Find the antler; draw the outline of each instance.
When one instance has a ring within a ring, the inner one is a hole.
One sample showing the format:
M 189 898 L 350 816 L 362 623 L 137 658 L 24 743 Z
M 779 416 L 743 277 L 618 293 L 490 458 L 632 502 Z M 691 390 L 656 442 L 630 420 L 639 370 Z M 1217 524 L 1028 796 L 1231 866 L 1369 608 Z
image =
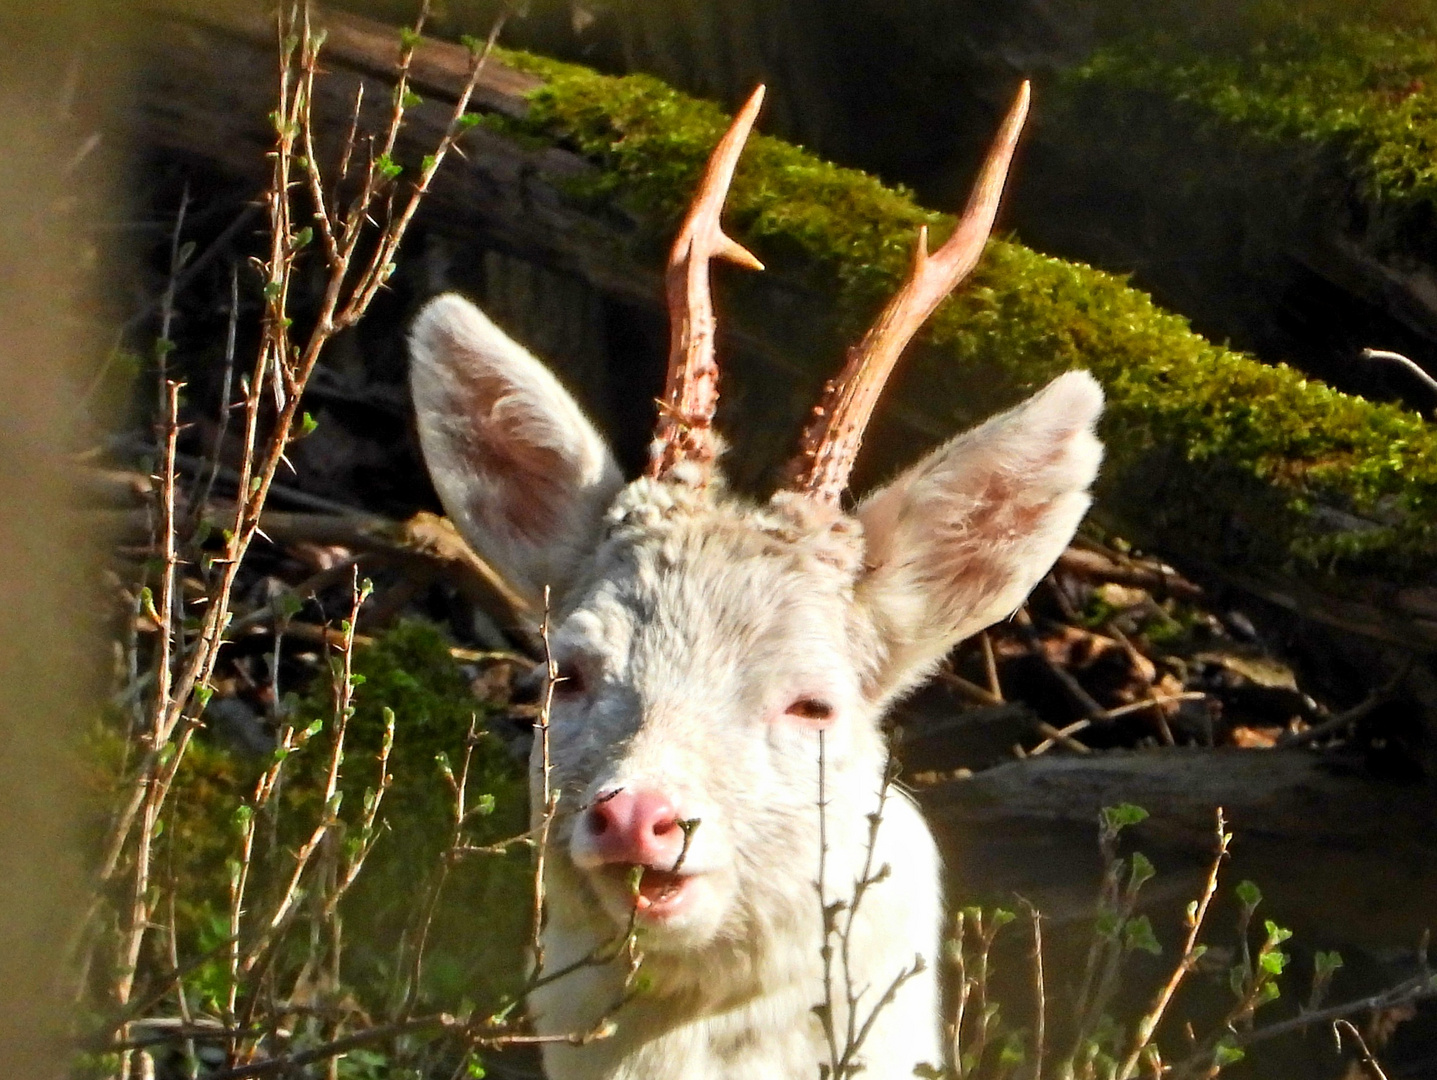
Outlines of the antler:
M 751 253 L 721 231 L 720 212 L 739 157 L 762 104 L 765 87 L 757 87 L 711 155 L 698 192 L 671 252 L 666 275 L 666 290 L 671 323 L 671 337 L 668 374 L 647 471 L 651 477 L 666 478 L 680 462 L 691 462 L 699 467 L 700 483 L 707 481 L 716 452 L 712 423 L 718 397 L 718 369 L 714 359 L 715 322 L 710 291 L 710 258 L 719 257 L 759 271 L 763 264 Z
M 858 345 L 849 351 L 845 367 L 837 379 L 830 381 L 804 432 L 799 453 L 791 465 L 791 489 L 836 506 L 848 480 L 866 426 L 889 374 L 907 344 L 943 299 L 956 288 L 977 264 L 991 231 L 1010 164 L 1029 107 L 1030 85 L 1025 79 L 992 146 L 963 215 L 949 240 L 931 257 L 927 250 L 927 228 L 920 226 L 912 273 Z

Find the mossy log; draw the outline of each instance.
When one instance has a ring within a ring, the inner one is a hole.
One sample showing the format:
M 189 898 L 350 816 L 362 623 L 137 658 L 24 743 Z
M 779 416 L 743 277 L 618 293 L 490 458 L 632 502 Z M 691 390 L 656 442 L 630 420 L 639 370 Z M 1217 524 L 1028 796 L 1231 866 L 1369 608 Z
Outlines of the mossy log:
M 1118 278 L 999 240 L 992 243 L 970 286 L 940 310 L 891 391 L 859 466 L 859 487 L 1070 366 L 1088 367 L 1104 383 L 1110 402 L 1102 430 L 1110 452 L 1101 482 L 1098 519 L 1204 576 L 1231 581 L 1321 620 L 1404 646 L 1437 646 L 1437 438 L 1417 415 L 1355 398 L 1210 343 Z M 704 158 L 725 121 L 718 110 L 644 77 L 614 78 L 531 57 L 508 54 L 488 68 L 477 102 L 486 121 L 464 138 L 467 159 L 443 170 L 424 219 L 427 229 L 581 277 L 602 294 L 630 304 L 658 307 L 662 256 Z M 904 275 L 917 226 L 944 233 L 952 219 L 917 207 L 907 195 L 770 138 L 758 138 L 744 157 L 730 202 L 731 230 L 767 263 L 768 273 L 723 279 L 719 299 L 730 355 L 727 430 L 738 433 L 731 459 L 739 481 L 756 487 L 788 451 L 799 419 L 850 341 Z M 268 168 L 271 30 L 263 21 L 208 14 L 159 19 L 142 38 L 149 57 L 131 110 L 136 137 L 260 179 Z M 347 125 L 356 81 L 381 79 L 397 53 L 397 30 L 335 15 L 316 107 L 321 126 L 335 135 Z M 399 157 L 415 161 L 432 144 L 468 59 L 464 48 L 431 41 L 420 52 L 415 85 L 430 100 L 416 109 Z M 388 92 L 375 85 L 367 97 L 377 116 L 388 110 Z
M 1011 763 L 920 791 L 919 799 L 949 861 L 953 894 L 963 902 L 1003 902 L 1017 888 L 1054 921 L 1090 915 L 1101 872 L 1096 831 L 1101 808 L 1127 802 L 1148 808 L 1152 815 L 1127 841 L 1152 859 L 1160 872 L 1146 901 L 1156 912 L 1174 912 L 1198 893 L 1215 848 L 1215 806 L 1222 806 L 1234 841 L 1224 874 L 1229 884 L 1245 878 L 1261 883 L 1274 918 L 1307 931 L 1348 934 L 1353 945 L 1410 948 L 1432 922 L 1437 903 L 1437 813 L 1425 787 L 1375 779 L 1359 762 L 1304 751 L 1190 749 L 1046 757 Z
M 1058 78 L 1037 139 L 1037 182 L 1029 189 L 1020 219 L 1026 234 L 1049 246 L 1105 265 L 1132 267 L 1142 281 L 1193 317 L 1199 327 L 1346 387 L 1431 408 L 1433 393 L 1408 373 L 1359 359 L 1363 347 L 1397 349 L 1431 368 L 1437 355 L 1437 168 L 1437 41 L 1430 22 L 1354 7 L 1343 17 L 1248 26 L 1213 45 L 1196 33 L 1133 33 L 1104 45 Z

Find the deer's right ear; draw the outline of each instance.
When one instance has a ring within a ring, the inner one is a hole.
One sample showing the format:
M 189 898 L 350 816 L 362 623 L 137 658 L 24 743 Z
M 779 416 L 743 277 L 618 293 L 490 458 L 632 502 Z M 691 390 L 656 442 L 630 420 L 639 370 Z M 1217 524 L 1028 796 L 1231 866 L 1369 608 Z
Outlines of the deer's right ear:
M 604 511 L 624 482 L 610 450 L 571 396 L 543 363 L 506 335 L 468 300 L 448 293 L 425 305 L 410 333 L 411 385 L 422 449 L 431 477 L 447 512 L 466 540 L 532 602 L 539 602 L 546 584 L 561 592 L 585 551 L 591 548 Z

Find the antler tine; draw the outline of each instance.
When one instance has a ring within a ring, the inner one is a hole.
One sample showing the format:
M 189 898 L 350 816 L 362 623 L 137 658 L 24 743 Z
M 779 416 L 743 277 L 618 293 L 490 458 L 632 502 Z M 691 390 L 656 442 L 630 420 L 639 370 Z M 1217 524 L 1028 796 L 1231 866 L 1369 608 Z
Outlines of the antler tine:
M 1025 79 L 990 150 L 962 218 L 949 240 L 931 257 L 927 250 L 927 227 L 920 227 L 911 275 L 848 358 L 840 376 L 829 383 L 804 432 L 799 454 L 790 467 L 793 478 L 790 488 L 822 502 L 836 505 L 845 489 L 866 426 L 889 374 L 909 341 L 937 307 L 975 267 L 989 238 L 1006 178 L 1030 102 L 1030 84 Z
M 762 104 L 765 87 L 757 86 L 711 155 L 698 192 L 671 251 L 666 276 L 666 289 L 671 325 L 668 374 L 648 467 L 650 477 L 667 477 L 681 461 L 696 464 L 701 483 L 707 481 L 716 452 L 712 422 L 718 399 L 718 369 L 714 359 L 715 320 L 710 289 L 710 260 L 716 256 L 755 270 L 763 270 L 762 262 L 721 230 L 720 214 L 739 157 Z

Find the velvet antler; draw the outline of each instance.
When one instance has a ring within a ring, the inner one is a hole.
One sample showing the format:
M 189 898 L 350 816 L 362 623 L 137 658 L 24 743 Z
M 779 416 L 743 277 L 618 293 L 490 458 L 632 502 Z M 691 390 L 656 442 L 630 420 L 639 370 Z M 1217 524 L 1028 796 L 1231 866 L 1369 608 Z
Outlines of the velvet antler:
M 718 369 L 714 359 L 715 320 L 710 289 L 710 259 L 718 257 L 758 271 L 764 269 L 759 259 L 721 231 L 720 212 L 739 157 L 762 104 L 764 87 L 758 86 L 711 155 L 698 192 L 671 252 L 666 275 L 666 289 L 671 325 L 668 374 L 647 471 L 651 477 L 669 478 L 681 462 L 697 466 L 693 478 L 700 484 L 707 482 L 717 452 L 712 424 L 718 397 Z
M 830 381 L 803 434 L 799 453 L 790 466 L 790 488 L 825 503 L 837 504 L 846 485 L 867 424 L 886 381 L 902 351 L 938 305 L 958 286 L 977 264 L 992 229 L 1008 170 L 1029 106 L 1030 84 L 1024 81 L 988 155 L 964 213 L 949 240 L 932 256 L 927 251 L 927 227 L 920 227 L 911 275 L 858 345 L 850 350 L 844 369 L 836 380 Z

